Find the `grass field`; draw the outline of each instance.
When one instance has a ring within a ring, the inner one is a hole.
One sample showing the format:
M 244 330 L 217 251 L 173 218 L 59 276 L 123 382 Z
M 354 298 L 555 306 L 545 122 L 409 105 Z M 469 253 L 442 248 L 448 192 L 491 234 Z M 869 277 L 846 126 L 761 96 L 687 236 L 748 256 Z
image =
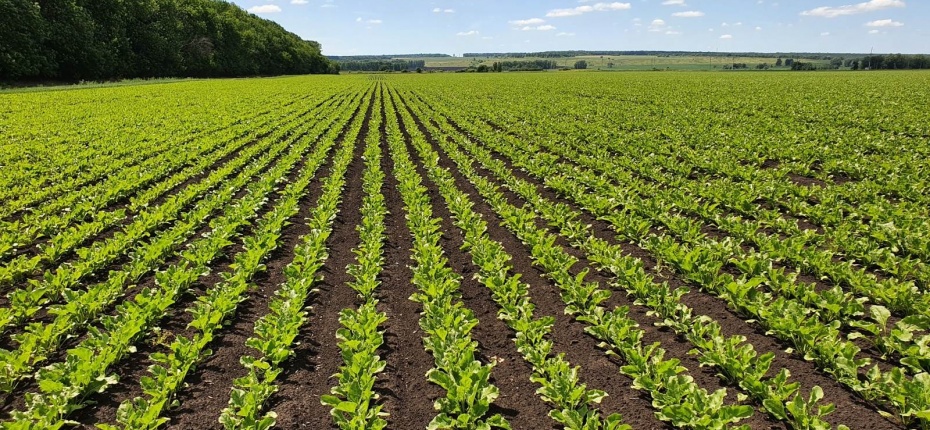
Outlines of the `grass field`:
M 3 428 L 40 429 L 68 426 L 135 429 L 333 428 L 694 429 L 929 429 L 930 425 L 930 217 L 930 72 L 732 74 L 631 72 L 330 76 L 195 81 L 0 94 L 0 382 Z

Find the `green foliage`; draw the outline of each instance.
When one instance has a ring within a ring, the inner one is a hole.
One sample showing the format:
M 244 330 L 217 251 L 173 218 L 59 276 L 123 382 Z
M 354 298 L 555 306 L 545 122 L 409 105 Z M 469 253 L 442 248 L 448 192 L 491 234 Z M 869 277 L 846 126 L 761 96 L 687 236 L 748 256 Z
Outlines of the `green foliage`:
M 212 77 L 323 73 L 338 72 L 338 67 L 323 57 L 318 43 L 303 40 L 274 23 L 248 13 L 232 3 L 216 0 L 148 0 L 128 2 L 113 0 L 46 0 L 35 2 L 28 0 L 1 0 L 0 6 L 0 81 L 51 79 L 69 81 L 181 76 Z

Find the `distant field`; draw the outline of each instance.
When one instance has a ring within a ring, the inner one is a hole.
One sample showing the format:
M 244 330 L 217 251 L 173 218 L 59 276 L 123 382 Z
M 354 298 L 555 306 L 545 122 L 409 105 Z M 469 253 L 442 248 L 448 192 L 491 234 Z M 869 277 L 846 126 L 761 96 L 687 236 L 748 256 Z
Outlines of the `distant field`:
M 528 57 L 513 58 L 463 57 L 436 57 L 416 58 L 416 60 L 426 60 L 426 67 L 462 67 L 477 66 L 481 64 L 491 64 L 496 61 L 510 61 L 533 60 L 539 59 L 556 61 L 559 66 L 572 67 L 576 61 L 583 60 L 587 62 L 589 70 L 650 70 L 654 69 L 687 70 L 707 70 L 722 69 L 726 64 L 745 63 L 752 69 L 762 62 L 774 68 L 778 57 L 767 58 L 747 57 L 731 57 L 723 56 L 713 57 L 691 56 L 584 56 L 564 58 L 550 58 Z M 826 64 L 830 61 L 820 60 L 801 60 L 818 64 Z
M 203 429 L 699 429 L 918 430 L 930 426 L 930 72 L 708 73 L 582 73 L 396 74 L 209 80 L 0 93 L 0 391 L 3 395 L 2 428 Z

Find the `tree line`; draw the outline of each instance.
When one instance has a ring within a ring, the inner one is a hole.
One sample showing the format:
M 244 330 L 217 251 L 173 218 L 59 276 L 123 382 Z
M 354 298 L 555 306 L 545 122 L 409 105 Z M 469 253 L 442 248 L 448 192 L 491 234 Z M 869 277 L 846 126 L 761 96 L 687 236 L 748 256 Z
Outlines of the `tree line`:
M 69 81 L 161 77 L 224 77 L 338 72 L 338 66 L 322 56 L 320 43 L 304 40 L 275 23 L 255 16 L 226 1 L 217 0 L 0 0 L 0 81 L 53 80 Z
M 555 69 L 559 67 L 556 61 L 552 60 L 526 60 L 522 61 L 504 61 L 494 62 L 491 67 L 491 71 L 534 71 Z
M 881 69 L 930 69 L 930 56 L 924 55 L 913 55 L 892 54 L 888 55 L 876 55 L 866 56 L 860 60 L 860 68 Z
M 340 70 L 351 71 L 410 71 L 425 67 L 425 60 L 360 60 L 358 61 L 338 61 Z

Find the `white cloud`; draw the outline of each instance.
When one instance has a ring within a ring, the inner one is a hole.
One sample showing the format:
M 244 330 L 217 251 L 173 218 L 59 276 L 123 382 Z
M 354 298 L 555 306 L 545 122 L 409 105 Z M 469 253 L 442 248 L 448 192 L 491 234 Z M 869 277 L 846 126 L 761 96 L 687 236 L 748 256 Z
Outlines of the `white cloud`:
M 668 30 L 664 33 L 667 35 L 680 35 L 681 33 L 681 32 L 673 30 Z
M 664 20 L 660 19 L 655 19 L 650 23 L 649 27 L 649 31 L 653 32 L 657 32 L 662 31 L 665 29 L 666 23 Z
M 801 12 L 801 16 L 815 16 L 819 17 L 832 18 L 845 15 L 849 15 L 865 13 L 895 7 L 905 7 L 905 2 L 902 0 L 870 0 L 868 1 L 852 5 L 846 5 L 834 7 L 823 6 Z
M 455 10 L 453 9 L 442 9 L 437 7 L 432 10 L 433 13 L 455 13 Z
M 518 20 L 509 21 L 509 24 L 516 26 L 521 26 L 519 27 L 526 26 L 539 25 L 545 23 L 545 20 L 538 18 L 532 18 L 528 19 Z
M 822 36 L 829 36 L 830 34 L 830 32 L 823 32 L 819 34 Z
M 575 36 L 575 33 L 569 32 L 561 32 L 557 34 L 556 35 L 556 36 L 561 37 L 570 37 Z
M 556 29 L 556 27 L 551 25 L 541 25 L 539 26 L 525 26 L 520 28 L 520 30 L 525 31 L 548 31 Z
M 278 13 L 281 12 L 281 8 L 279 6 L 271 4 L 267 4 L 265 5 L 261 5 L 250 7 L 247 11 L 251 13 L 258 14 Z
M 531 19 L 526 19 L 509 21 L 508 23 L 514 26 L 514 28 L 524 31 L 548 31 L 556 29 L 554 25 L 544 24 L 546 21 L 540 18 L 529 18 Z
M 470 30 L 472 31 L 463 32 L 459 32 L 455 35 L 460 36 L 475 36 L 479 34 L 480 33 L 476 30 Z
M 877 20 L 866 23 L 866 26 L 873 27 L 900 27 L 905 25 L 902 22 L 894 21 L 890 19 L 885 19 L 881 20 Z
M 756 31 L 761 31 L 762 29 L 762 27 L 758 26 L 756 27 L 755 28 Z
M 704 17 L 705 13 L 700 11 L 687 11 L 683 12 L 677 12 L 672 14 L 673 17 L 688 18 Z
M 377 25 L 381 24 L 384 22 L 380 19 L 372 19 L 364 20 L 363 18 L 359 17 L 356 20 L 356 22 L 364 23 L 368 24 Z
M 880 33 L 880 31 L 876 29 L 874 29 L 867 32 L 870 34 L 876 34 Z
M 684 0 L 667 0 L 662 2 L 662 5 L 669 6 L 687 6 Z
M 582 14 L 597 11 L 601 12 L 606 11 L 627 10 L 632 8 L 630 3 L 611 2 L 613 3 L 599 3 L 589 6 L 579 6 L 574 8 L 560 9 L 555 9 L 550 11 L 545 15 L 548 17 L 562 17 L 582 15 Z
M 291 0 L 291 2 L 289 3 L 296 5 L 303 5 L 308 3 L 308 0 Z
M 725 34 L 720 36 L 720 39 L 732 39 L 733 37 L 733 36 L 729 34 Z

